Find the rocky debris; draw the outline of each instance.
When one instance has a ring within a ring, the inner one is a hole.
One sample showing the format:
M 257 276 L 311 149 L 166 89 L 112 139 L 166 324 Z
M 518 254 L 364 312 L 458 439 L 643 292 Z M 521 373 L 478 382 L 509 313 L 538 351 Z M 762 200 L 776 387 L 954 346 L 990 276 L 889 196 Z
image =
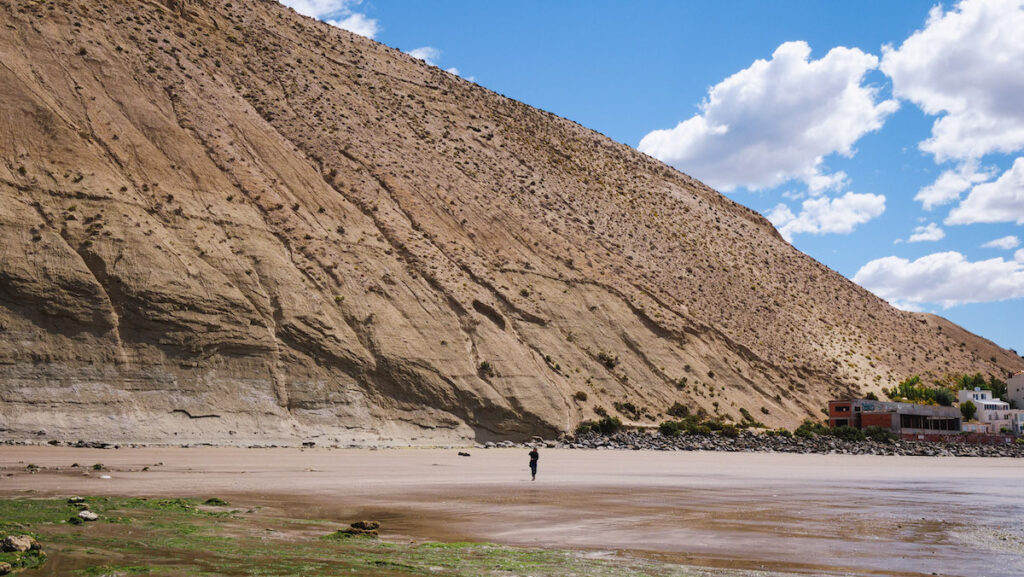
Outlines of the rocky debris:
M 99 515 L 89 510 L 81 510 L 76 516 L 84 521 L 90 522 L 98 520 Z
M 470 457 L 472 455 L 468 452 L 464 451 L 459 451 L 458 454 L 460 456 L 466 457 Z
M 26 552 L 30 550 L 40 550 L 40 545 L 36 540 L 30 536 L 26 535 L 7 535 L 0 544 L 0 548 L 4 552 Z
M 78 496 L 72 496 L 67 499 L 68 504 L 74 504 L 83 503 L 85 502 L 85 498 Z M 72 467 L 77 467 L 78 465 L 73 463 Z
M 737 452 L 776 452 L 814 454 L 985 457 L 1024 457 L 1024 444 L 988 445 L 974 445 L 963 443 L 947 443 L 899 440 L 890 442 L 862 441 L 845 441 L 831 436 L 819 435 L 809 438 L 793 436 L 771 435 L 742 430 L 737 437 L 732 438 L 716 433 L 708 435 L 688 434 L 684 433 L 674 437 L 648 431 L 622 431 L 609 435 L 589 433 L 575 437 L 566 436 L 558 446 L 564 448 L 610 450 L 710 451 Z

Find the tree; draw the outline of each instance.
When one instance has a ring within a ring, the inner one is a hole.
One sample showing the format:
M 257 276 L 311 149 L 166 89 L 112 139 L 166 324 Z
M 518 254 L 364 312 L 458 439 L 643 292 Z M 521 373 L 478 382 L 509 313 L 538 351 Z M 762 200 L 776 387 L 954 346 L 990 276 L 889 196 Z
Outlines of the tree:
M 976 405 L 971 401 L 969 400 L 961 403 L 960 408 L 961 413 L 964 418 L 964 420 L 969 421 L 973 419 L 976 413 L 977 409 Z

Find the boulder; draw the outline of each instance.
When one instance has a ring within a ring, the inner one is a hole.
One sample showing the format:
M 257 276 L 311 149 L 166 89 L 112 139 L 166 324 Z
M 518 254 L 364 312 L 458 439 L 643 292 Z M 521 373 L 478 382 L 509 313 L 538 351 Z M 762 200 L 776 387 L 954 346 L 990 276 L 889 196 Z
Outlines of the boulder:
M 11 564 L 4 562 L 0 562 L 0 575 L 5 575 L 9 574 L 14 570 Z
M 80 518 L 85 521 L 94 521 L 98 520 L 99 516 L 95 513 L 91 511 L 87 510 L 82 510 L 76 515 Z
M 25 535 L 9 535 L 5 537 L 0 545 L 0 549 L 4 552 L 26 552 L 33 548 L 33 544 L 35 541 L 32 537 Z M 37 543 L 35 548 L 39 548 Z

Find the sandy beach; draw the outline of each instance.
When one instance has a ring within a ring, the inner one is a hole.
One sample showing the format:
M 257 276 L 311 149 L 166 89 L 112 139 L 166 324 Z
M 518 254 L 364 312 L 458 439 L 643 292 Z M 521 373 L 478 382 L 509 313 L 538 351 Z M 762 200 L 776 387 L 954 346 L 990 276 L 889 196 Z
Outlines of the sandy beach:
M 385 537 L 451 541 L 464 540 L 635 555 L 697 566 L 818 575 L 930 575 L 1008 577 L 1024 574 L 1024 462 L 1011 459 L 984 459 L 742 453 L 542 450 L 537 482 L 530 482 L 525 449 L 476 449 L 466 458 L 453 449 L 330 450 L 195 448 L 97 450 L 43 447 L 5 447 L 0 450 L 0 495 L 7 497 L 74 495 L 223 497 L 244 505 L 261 505 L 293 517 L 345 520 L 368 517 L 383 521 Z M 96 462 L 106 465 L 108 480 L 90 469 Z M 44 469 L 34 475 L 25 471 L 29 462 Z

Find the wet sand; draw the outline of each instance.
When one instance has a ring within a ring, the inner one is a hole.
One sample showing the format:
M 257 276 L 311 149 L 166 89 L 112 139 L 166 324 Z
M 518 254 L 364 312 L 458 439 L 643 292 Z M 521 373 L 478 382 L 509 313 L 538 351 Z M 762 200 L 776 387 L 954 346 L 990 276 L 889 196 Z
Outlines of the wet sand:
M 525 449 L 470 450 L 472 457 L 459 457 L 456 450 L 427 449 L 357 450 L 236 449 L 222 448 L 97 450 L 42 447 L 4 447 L 0 449 L 0 496 L 93 494 L 98 495 L 223 497 L 241 505 L 264 505 L 289 516 L 347 521 L 363 517 L 380 519 L 391 538 L 492 541 L 505 544 L 626 553 L 697 566 L 751 569 L 815 575 L 930 575 L 1016 577 L 1024 573 L 1024 460 L 738 453 L 542 450 L 538 480 L 530 482 Z M 93 463 L 104 463 L 110 480 L 91 470 Z M 31 475 L 24 471 L 29 462 L 47 469 Z

